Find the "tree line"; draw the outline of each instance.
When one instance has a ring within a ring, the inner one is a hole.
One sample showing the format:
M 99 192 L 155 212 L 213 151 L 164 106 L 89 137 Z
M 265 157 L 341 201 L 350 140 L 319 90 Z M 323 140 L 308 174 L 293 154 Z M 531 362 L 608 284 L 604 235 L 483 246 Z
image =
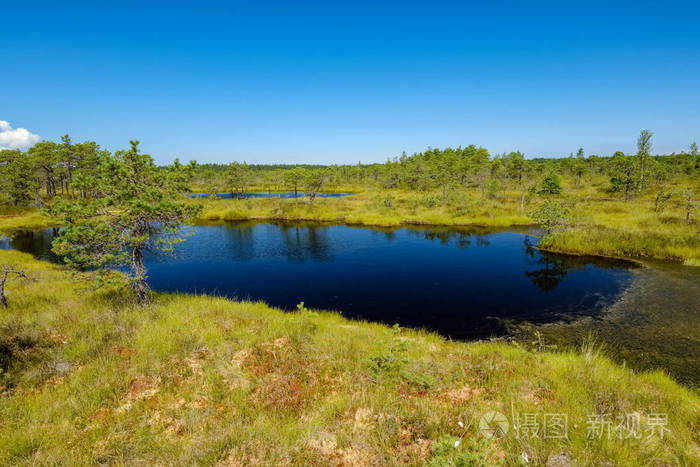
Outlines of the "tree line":
M 582 186 L 596 178 L 609 180 L 604 189 L 610 193 L 616 193 L 626 200 L 643 190 L 683 176 L 697 176 L 700 172 L 700 154 L 696 143 L 692 143 L 688 151 L 670 155 L 652 155 L 651 132 L 643 129 L 637 141 L 637 152 L 631 156 L 619 151 L 610 156 L 585 155 L 583 147 L 563 158 L 544 158 L 526 159 L 524 154 L 518 151 L 492 155 L 484 148 L 472 145 L 465 147 L 428 150 L 410 155 L 404 153 L 383 163 L 369 164 L 318 166 L 259 166 L 236 162 L 226 165 L 209 164 L 205 167 L 196 167 L 192 183 L 197 189 L 210 193 L 230 193 L 238 199 L 247 190 L 281 191 L 286 190 L 297 191 L 300 187 L 315 186 L 320 179 L 325 184 L 337 186 L 351 186 L 356 185 L 424 191 L 437 190 L 444 195 L 450 190 L 461 187 L 475 188 L 485 197 L 495 197 L 508 191 L 518 191 L 522 197 L 532 191 L 555 194 L 561 191 L 561 176 L 569 177 L 576 186 Z
M 644 129 L 637 140 L 637 153 L 628 156 L 619 150 L 610 156 L 585 155 L 582 148 L 564 158 L 542 158 L 528 159 L 519 151 L 492 155 L 484 148 L 471 145 L 464 147 L 428 150 L 410 155 L 404 153 L 383 163 L 347 165 L 260 165 L 235 162 L 228 164 L 191 165 L 191 186 L 199 191 L 210 193 L 230 193 L 233 198 L 243 197 L 245 192 L 251 190 L 304 192 L 311 197 L 328 186 L 351 186 L 355 185 L 425 191 L 437 190 L 444 195 L 457 187 L 474 188 L 484 197 L 495 197 L 508 191 L 517 191 L 522 199 L 528 192 L 541 191 L 555 194 L 561 190 L 560 176 L 570 177 L 578 187 L 595 178 L 605 177 L 609 182 L 604 188 L 611 193 L 616 193 L 626 200 L 648 187 L 682 176 L 691 176 L 700 174 L 700 154 L 696 143 L 692 143 L 688 151 L 670 155 L 652 155 L 652 133 Z M 71 199 L 91 197 L 90 189 L 79 182 L 82 178 L 97 176 L 103 161 L 112 155 L 93 141 L 74 143 L 67 134 L 59 142 L 41 141 L 25 151 L 15 150 L 0 151 L 0 205 L 41 207 L 46 200 L 56 197 Z

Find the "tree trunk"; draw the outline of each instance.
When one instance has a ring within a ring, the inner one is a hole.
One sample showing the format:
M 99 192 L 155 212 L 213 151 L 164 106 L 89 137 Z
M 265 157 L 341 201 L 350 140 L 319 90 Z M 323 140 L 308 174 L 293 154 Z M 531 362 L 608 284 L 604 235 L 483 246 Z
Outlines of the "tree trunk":
M 7 278 L 7 270 L 4 270 L 3 273 L 2 277 L 0 281 L 0 305 L 3 309 L 7 307 L 7 301 L 4 292 L 5 283 Z
M 14 274 L 22 278 L 27 278 L 23 271 L 19 270 L 14 270 L 7 266 L 5 266 L 2 271 L 2 275 L 0 277 L 0 307 L 5 308 L 7 307 L 7 300 L 5 294 L 5 285 L 9 274 Z
M 68 171 L 68 175 L 67 186 L 70 186 L 70 193 L 71 199 L 74 199 L 75 193 L 74 194 L 74 189 L 72 177 L 72 172 L 69 168 Z
M 132 256 L 131 271 L 132 277 L 131 288 L 136 293 L 139 304 L 145 302 L 148 292 L 150 289 L 146 281 L 146 270 L 143 261 L 143 250 L 141 245 L 138 245 L 132 248 Z

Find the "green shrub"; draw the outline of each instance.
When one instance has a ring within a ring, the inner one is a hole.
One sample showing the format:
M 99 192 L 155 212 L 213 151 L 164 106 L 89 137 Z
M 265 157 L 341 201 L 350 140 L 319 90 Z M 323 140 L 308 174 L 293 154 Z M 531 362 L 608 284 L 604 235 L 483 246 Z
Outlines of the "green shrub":
M 544 179 L 540 182 L 538 194 L 543 195 L 551 195 L 558 194 L 562 193 L 562 188 L 561 181 L 559 177 L 556 173 L 550 173 L 544 177 Z
M 439 197 L 435 195 L 431 194 L 426 194 L 421 197 L 419 202 L 423 207 L 428 208 L 433 208 L 441 204 L 441 201 Z
M 571 224 L 570 211 L 559 203 L 559 202 L 551 200 L 547 200 L 528 213 L 528 216 L 540 224 L 547 232 L 549 234 L 562 230 Z
M 429 467 L 444 467 L 449 466 L 460 467 L 464 467 L 486 465 L 486 448 L 483 443 L 477 444 L 473 440 L 470 444 L 469 449 L 465 449 L 463 444 L 460 439 L 451 435 L 443 435 L 437 441 L 433 442 L 433 455 L 427 460 L 425 465 Z
M 393 328 L 394 335 L 387 347 L 387 348 L 375 351 L 368 358 L 368 365 L 371 372 L 376 375 L 384 374 L 393 375 L 398 375 L 408 361 L 407 354 L 408 349 L 406 341 L 400 337 L 401 330 L 397 323 Z
M 394 206 L 395 198 L 391 193 L 382 193 L 372 198 L 372 206 L 375 208 L 391 208 Z
M 497 198 L 502 191 L 503 187 L 500 181 L 495 179 L 492 179 L 487 182 L 486 187 L 486 194 L 489 199 Z

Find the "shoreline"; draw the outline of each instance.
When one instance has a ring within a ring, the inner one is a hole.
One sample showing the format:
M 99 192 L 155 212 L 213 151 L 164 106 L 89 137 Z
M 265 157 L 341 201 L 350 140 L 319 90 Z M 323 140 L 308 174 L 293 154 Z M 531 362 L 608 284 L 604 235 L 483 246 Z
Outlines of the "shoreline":
M 205 210 L 203 214 L 193 221 L 193 225 L 209 222 L 309 222 L 371 228 L 398 228 L 405 227 L 468 228 L 503 229 L 512 228 L 539 227 L 535 222 L 522 222 L 520 218 L 509 216 L 476 219 L 472 221 L 456 220 L 452 222 L 438 221 L 422 218 L 411 219 L 407 218 L 394 219 L 381 217 L 368 219 L 364 219 L 360 216 L 353 218 L 352 214 L 331 216 L 325 215 L 302 215 L 242 214 L 238 212 L 232 214 L 228 212 L 222 214 Z M 574 256 L 587 256 L 623 260 L 641 264 L 645 261 L 659 261 L 691 267 L 700 267 L 700 261 L 693 258 L 671 257 L 659 255 L 629 255 L 613 254 L 593 249 L 583 250 L 576 248 L 559 248 L 556 244 L 537 247 L 543 251 Z M 60 227 L 60 222 L 37 211 L 21 214 L 0 215 L 0 235 L 9 235 L 14 230 L 38 230 L 47 228 Z

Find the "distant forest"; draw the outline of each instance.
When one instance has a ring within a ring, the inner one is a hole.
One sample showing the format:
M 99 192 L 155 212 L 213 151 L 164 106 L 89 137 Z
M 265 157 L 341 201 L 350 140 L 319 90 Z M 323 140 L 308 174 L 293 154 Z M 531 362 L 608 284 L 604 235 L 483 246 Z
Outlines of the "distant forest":
M 209 193 L 228 192 L 237 193 L 253 190 L 275 191 L 308 189 L 316 191 L 326 188 L 354 188 L 373 187 L 386 189 L 437 190 L 444 194 L 459 187 L 476 189 L 484 196 L 493 196 L 513 190 L 520 192 L 536 190 L 555 194 L 561 191 L 560 177 L 568 177 L 575 186 L 591 183 L 610 193 L 617 193 L 626 199 L 650 186 L 662 185 L 669 180 L 700 175 L 700 153 L 694 142 L 685 153 L 666 155 L 652 155 L 652 134 L 644 129 L 639 135 L 636 154 L 628 155 L 618 151 L 609 156 L 586 155 L 582 148 L 566 157 L 528 159 L 520 151 L 491 155 L 487 149 L 473 145 L 464 147 L 428 150 L 410 155 L 404 153 L 383 163 L 348 165 L 323 165 L 247 164 L 243 162 L 232 162 L 228 164 L 191 164 L 191 190 Z M 46 199 L 58 196 L 73 198 L 90 195 L 78 188 L 81 177 L 100 177 L 101 163 L 110 153 L 92 141 L 74 143 L 67 134 L 59 142 L 43 141 L 26 150 L 0 150 L 0 204 L 8 206 L 41 206 Z M 601 188 L 600 179 L 607 181 Z

